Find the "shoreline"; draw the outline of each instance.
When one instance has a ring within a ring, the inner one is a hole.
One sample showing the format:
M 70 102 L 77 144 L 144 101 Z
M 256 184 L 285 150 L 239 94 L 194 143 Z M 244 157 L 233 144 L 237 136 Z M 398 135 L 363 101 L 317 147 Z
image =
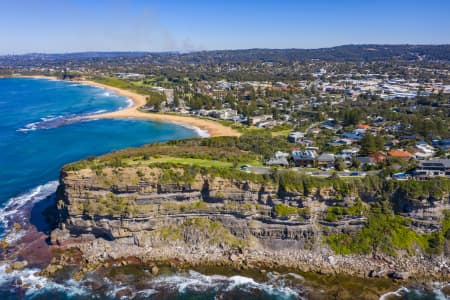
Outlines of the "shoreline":
M 62 80 L 62 81 L 79 83 L 105 89 L 123 97 L 130 99 L 134 103 L 130 106 L 116 111 L 90 115 L 82 118 L 87 119 L 137 119 L 171 123 L 191 129 L 200 137 L 236 136 L 240 136 L 240 133 L 234 129 L 226 126 L 214 121 L 197 118 L 190 116 L 175 115 L 169 114 L 145 112 L 139 111 L 139 108 L 146 104 L 146 96 L 137 93 L 132 91 L 126 90 L 89 80 L 85 79 L 78 79 L 76 80 Z M 55 77 L 38 75 L 28 76 L 11 76 L 8 78 L 30 78 L 39 79 L 60 80 Z

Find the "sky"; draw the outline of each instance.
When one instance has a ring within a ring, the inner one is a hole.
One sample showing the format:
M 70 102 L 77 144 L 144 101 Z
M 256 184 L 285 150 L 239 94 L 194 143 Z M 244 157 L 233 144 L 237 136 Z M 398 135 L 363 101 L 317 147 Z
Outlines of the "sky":
M 88 51 L 186 51 L 261 48 L 318 48 L 350 44 L 450 44 L 450 1 L 446 0 L 261 0 L 225 0 L 221 1 L 191 0 L 177 1 L 159 0 L 0 0 L 0 54 L 16 54 L 36 52 L 45 53 L 58 53 Z

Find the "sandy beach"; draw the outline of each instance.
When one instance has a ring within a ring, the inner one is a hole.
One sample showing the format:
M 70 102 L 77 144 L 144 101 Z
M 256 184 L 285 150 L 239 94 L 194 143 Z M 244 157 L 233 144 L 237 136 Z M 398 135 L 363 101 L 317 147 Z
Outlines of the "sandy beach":
M 241 134 L 232 128 L 211 120 L 207 120 L 189 116 L 176 115 L 170 114 L 145 112 L 139 111 L 139 108 L 146 104 L 146 97 L 137 93 L 131 91 L 109 86 L 92 81 L 82 79 L 84 80 L 73 80 L 76 82 L 103 88 L 130 99 L 133 101 L 133 105 L 124 109 L 116 111 L 88 116 L 88 118 L 97 119 L 124 119 L 128 118 L 137 119 L 146 119 L 156 121 L 175 123 L 196 129 L 197 127 L 200 131 L 199 135 L 207 135 L 202 133 L 208 133 L 206 134 L 211 137 L 222 136 L 238 136 Z M 40 76 L 22 76 L 24 77 L 46 79 L 56 79 L 52 77 Z

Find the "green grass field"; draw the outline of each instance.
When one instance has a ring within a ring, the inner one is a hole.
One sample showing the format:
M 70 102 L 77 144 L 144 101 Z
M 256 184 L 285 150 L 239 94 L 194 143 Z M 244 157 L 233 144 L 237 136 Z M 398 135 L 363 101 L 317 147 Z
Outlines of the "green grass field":
M 195 165 L 201 167 L 233 167 L 232 163 L 228 162 L 213 160 L 200 159 L 188 158 L 183 158 L 163 155 L 161 156 L 152 157 L 146 160 L 142 159 L 142 158 L 137 160 L 131 159 L 125 159 L 124 162 L 128 165 L 144 164 L 161 163 L 171 163 L 191 165 Z
M 189 165 L 193 165 L 201 167 L 233 168 L 233 163 L 224 161 L 212 160 L 205 159 L 187 158 L 177 157 L 165 155 L 158 155 L 147 159 L 143 159 L 142 157 L 134 158 L 123 159 L 123 162 L 127 165 L 131 166 L 141 164 L 148 165 L 154 163 L 171 163 Z M 238 164 L 240 166 L 245 164 L 247 165 L 256 166 L 260 166 L 263 164 L 257 160 Z

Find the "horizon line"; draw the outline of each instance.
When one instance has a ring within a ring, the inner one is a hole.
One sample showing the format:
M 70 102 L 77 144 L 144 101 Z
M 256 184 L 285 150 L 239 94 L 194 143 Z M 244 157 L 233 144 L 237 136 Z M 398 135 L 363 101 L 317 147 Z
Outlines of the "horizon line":
M 362 44 L 354 43 L 356 44 L 350 43 L 352 44 L 342 44 L 333 46 L 323 47 L 301 48 L 294 47 L 290 48 L 274 48 L 266 47 L 244 48 L 213 49 L 195 50 L 126 50 L 92 50 L 78 51 L 56 52 L 26 52 L 18 54 L 10 53 L 4 54 L 0 54 L 0 56 L 15 56 L 38 55 L 63 55 L 72 54 L 95 53 L 152 53 L 158 54 L 171 53 L 178 53 L 182 54 L 191 53 L 204 52 L 227 51 L 234 51 L 257 50 L 316 50 L 337 48 L 341 47 L 356 46 L 430 46 L 434 47 L 445 46 L 450 46 L 450 43 L 403 43 L 360 43 Z

